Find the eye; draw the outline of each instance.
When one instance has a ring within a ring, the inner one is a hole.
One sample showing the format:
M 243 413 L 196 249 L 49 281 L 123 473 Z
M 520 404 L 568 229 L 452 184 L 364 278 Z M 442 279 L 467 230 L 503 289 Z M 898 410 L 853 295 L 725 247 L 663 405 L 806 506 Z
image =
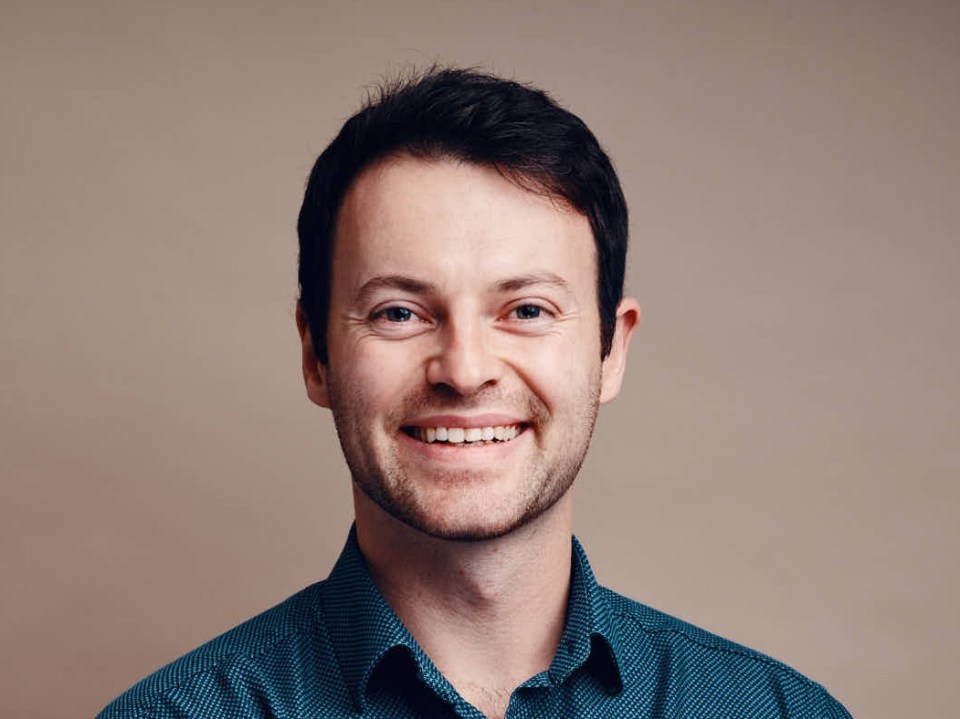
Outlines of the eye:
M 540 318 L 544 310 L 540 306 L 532 304 L 523 304 L 514 308 L 512 312 L 516 319 L 523 320 L 532 320 Z
M 414 318 L 413 312 L 408 308 L 400 306 L 391 306 L 378 311 L 374 313 L 374 319 L 383 319 L 388 322 L 397 323 L 401 323 L 408 322 Z
M 528 301 L 519 302 L 510 306 L 501 319 L 504 328 L 512 332 L 526 334 L 540 334 L 554 326 L 559 316 L 559 311 L 553 304 L 544 300 Z
M 369 313 L 366 325 L 375 333 L 385 338 L 402 339 L 415 336 L 434 326 L 429 314 L 424 308 L 412 305 L 383 303 Z

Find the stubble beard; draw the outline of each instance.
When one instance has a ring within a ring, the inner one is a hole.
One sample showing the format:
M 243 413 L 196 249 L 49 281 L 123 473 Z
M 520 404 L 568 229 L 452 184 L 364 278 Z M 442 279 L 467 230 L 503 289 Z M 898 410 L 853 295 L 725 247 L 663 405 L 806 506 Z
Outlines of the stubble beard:
M 484 507 L 474 507 L 472 520 L 461 516 L 442 516 L 426 503 L 418 488 L 415 468 L 408 469 L 403 466 L 396 443 L 380 449 L 362 411 L 346 410 L 352 399 L 331 391 L 330 402 L 340 443 L 354 483 L 371 500 L 390 516 L 416 530 L 434 538 L 460 542 L 477 542 L 503 537 L 531 523 L 550 509 L 570 490 L 583 464 L 592 435 L 599 407 L 599 378 L 585 388 L 580 415 L 565 418 L 567 427 L 553 427 L 554 435 L 560 430 L 561 436 L 552 438 L 552 464 L 536 460 L 526 468 L 514 495 L 510 498 L 514 508 L 497 522 L 484 521 Z M 487 390 L 471 398 L 442 396 L 442 391 L 429 396 L 417 395 L 407 398 L 396 413 L 385 421 L 388 428 L 398 427 L 403 418 L 415 416 L 427 409 L 438 412 L 465 411 L 484 405 L 489 406 L 525 408 L 520 415 L 531 419 L 525 432 L 534 432 L 533 441 L 543 441 L 551 422 L 556 422 L 540 399 L 529 392 L 518 398 L 491 395 L 498 390 Z M 450 492 L 470 493 L 471 488 L 485 481 L 479 472 L 465 471 L 449 472 L 432 480 L 450 487 Z

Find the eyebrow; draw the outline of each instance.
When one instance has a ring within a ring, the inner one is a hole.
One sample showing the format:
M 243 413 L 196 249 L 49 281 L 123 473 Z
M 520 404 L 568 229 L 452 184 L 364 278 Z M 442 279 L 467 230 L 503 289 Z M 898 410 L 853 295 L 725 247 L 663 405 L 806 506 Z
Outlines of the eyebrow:
M 410 294 L 421 295 L 437 294 L 438 289 L 435 284 L 409 276 L 396 274 L 374 276 L 365 282 L 356 293 L 356 302 L 361 303 L 369 299 L 371 295 L 381 290 L 399 290 Z M 499 293 L 508 293 L 523 290 L 535 285 L 547 285 L 555 287 L 565 292 L 570 292 L 569 284 L 563 277 L 551 272 L 535 272 L 501 280 L 492 284 L 492 289 Z
M 563 277 L 551 272 L 537 272 L 523 275 L 499 281 L 494 284 L 494 288 L 500 292 L 513 292 L 537 285 L 550 285 L 569 293 L 569 284 Z
M 437 292 L 434 284 L 404 275 L 377 275 L 368 280 L 361 286 L 356 295 L 356 302 L 363 302 L 376 292 L 385 289 L 400 290 L 408 293 L 422 295 Z

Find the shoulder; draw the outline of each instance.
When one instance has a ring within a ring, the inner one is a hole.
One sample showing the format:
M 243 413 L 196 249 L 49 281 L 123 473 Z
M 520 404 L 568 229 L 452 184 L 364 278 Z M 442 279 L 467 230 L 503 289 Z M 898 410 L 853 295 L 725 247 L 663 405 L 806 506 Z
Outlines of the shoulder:
M 780 716 L 849 719 L 849 714 L 823 687 L 780 661 L 604 588 L 600 589 L 610 610 L 617 635 L 618 655 L 626 684 L 644 684 L 643 675 L 655 674 L 665 702 L 675 704 L 680 716 L 705 706 L 722 708 L 720 716 L 753 717 Z
M 624 639 L 641 640 L 648 646 L 670 647 L 688 654 L 709 658 L 711 663 L 727 663 L 768 668 L 787 677 L 808 681 L 793 669 L 757 651 L 719 636 L 701 628 L 605 588 L 601 588 Z
M 318 653 L 323 656 L 327 640 L 323 626 L 322 608 L 323 582 L 319 582 L 297 593 L 281 603 L 202 645 L 137 683 L 103 710 L 97 719 L 160 719 L 185 716 L 224 717 L 259 716 L 243 707 L 257 703 L 256 694 L 270 694 L 277 676 L 289 681 L 299 667 L 309 666 Z

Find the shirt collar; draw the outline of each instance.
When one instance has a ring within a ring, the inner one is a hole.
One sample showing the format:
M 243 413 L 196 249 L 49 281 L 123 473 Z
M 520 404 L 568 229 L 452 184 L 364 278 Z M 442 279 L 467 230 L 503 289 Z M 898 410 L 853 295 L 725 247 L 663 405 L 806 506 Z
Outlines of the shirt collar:
M 368 684 L 378 665 L 397 648 L 405 650 L 420 668 L 421 673 L 433 674 L 432 664 L 375 586 L 357 544 L 355 527 L 351 527 L 345 546 L 324 587 L 324 617 L 342 675 L 356 706 L 361 710 L 365 708 Z M 577 539 L 573 537 L 571 579 L 566 624 L 556 655 L 546 675 L 539 675 L 526 685 L 541 683 L 538 679 L 558 685 L 582 666 L 599 680 L 610 694 L 618 693 L 622 687 L 619 638 L 613 620 L 613 613 L 603 589 L 597 584 L 584 551 Z
M 352 526 L 343 550 L 324 586 L 323 602 L 324 616 L 335 654 L 345 682 L 357 707 L 364 709 L 367 685 L 376 667 L 394 647 L 405 647 L 415 654 L 418 648 L 415 641 L 389 606 L 373 582 L 356 541 L 356 528 Z
M 571 583 L 565 628 L 554 659 L 548 672 L 550 680 L 555 684 L 563 682 L 575 671 L 582 667 L 599 680 L 608 693 L 615 694 L 622 690 L 621 659 L 621 644 L 614 620 L 614 615 L 606 592 L 597 582 L 590 566 L 585 552 L 579 541 L 574 536 L 572 543 Z

